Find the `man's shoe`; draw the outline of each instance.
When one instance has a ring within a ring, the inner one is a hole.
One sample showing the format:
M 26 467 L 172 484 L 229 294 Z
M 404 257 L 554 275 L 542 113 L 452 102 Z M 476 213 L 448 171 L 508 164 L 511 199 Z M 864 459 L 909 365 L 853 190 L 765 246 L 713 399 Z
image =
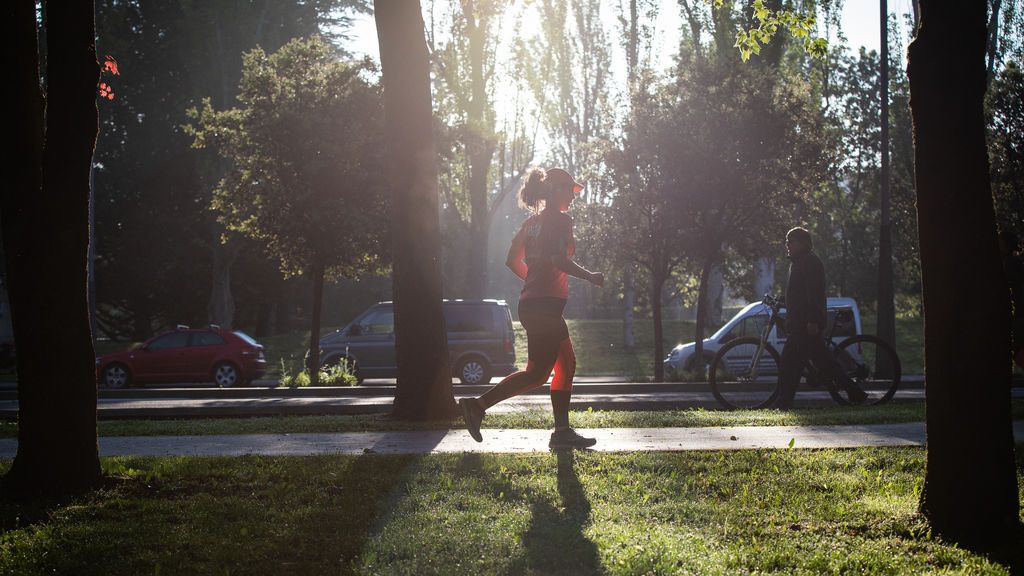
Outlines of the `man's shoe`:
M 480 431 L 480 427 L 484 413 L 475 399 L 467 398 L 460 398 L 459 405 L 468 431 L 473 439 L 478 442 L 482 442 L 482 436 Z
M 552 434 L 549 443 L 549 449 L 579 448 L 588 448 L 595 445 L 597 440 L 593 438 L 587 438 L 580 435 L 570 428 L 555 430 Z
M 862 405 L 868 400 L 868 394 L 861 389 L 855 386 L 851 386 L 847 391 L 847 401 L 852 405 Z

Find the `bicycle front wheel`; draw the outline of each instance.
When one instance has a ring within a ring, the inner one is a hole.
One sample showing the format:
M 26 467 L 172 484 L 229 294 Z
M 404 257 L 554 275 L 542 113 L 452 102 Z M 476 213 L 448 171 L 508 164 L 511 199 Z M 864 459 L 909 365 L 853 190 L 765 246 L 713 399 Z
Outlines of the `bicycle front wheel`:
M 881 339 L 871 335 L 859 335 L 848 338 L 840 343 L 835 350 L 835 358 L 840 369 L 861 389 L 868 395 L 864 405 L 876 405 L 891 401 L 900 383 L 901 375 L 901 364 L 895 351 Z M 846 398 L 846 391 L 838 390 L 842 399 L 836 399 L 845 405 L 850 403 Z
M 766 343 L 762 349 L 758 338 L 749 337 L 736 339 L 727 343 L 719 350 L 712 361 L 709 371 L 710 387 L 716 399 L 727 409 L 758 409 L 766 407 L 774 403 L 778 395 L 780 379 L 780 357 L 776 350 Z

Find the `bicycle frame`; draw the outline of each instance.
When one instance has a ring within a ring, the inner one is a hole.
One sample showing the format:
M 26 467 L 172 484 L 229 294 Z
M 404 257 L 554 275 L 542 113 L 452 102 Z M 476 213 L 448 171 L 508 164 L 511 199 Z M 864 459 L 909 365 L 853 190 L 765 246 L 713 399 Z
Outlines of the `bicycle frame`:
M 770 309 L 769 320 L 762 330 L 758 346 L 751 358 L 750 364 L 748 371 L 752 380 L 756 380 L 759 375 L 757 369 L 761 357 L 766 345 L 768 344 L 769 335 L 773 327 L 780 322 L 779 317 L 779 310 L 781 307 L 781 302 L 770 294 L 765 294 L 762 301 L 764 305 Z

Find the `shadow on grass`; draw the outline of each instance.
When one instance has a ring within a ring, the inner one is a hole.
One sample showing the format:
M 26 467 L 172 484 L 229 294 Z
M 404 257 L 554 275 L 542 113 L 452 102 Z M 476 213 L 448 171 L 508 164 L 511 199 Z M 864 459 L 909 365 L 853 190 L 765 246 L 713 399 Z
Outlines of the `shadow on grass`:
M 575 453 L 572 449 L 557 451 L 557 488 L 561 506 L 557 507 L 544 498 L 535 498 L 531 504 L 531 520 L 528 528 L 522 537 L 529 569 L 537 572 L 596 574 L 603 572 L 596 544 L 585 535 L 584 531 L 591 519 L 591 505 L 574 467 Z
M 349 571 L 369 536 L 369 527 L 381 510 L 382 504 L 417 457 L 322 456 L 298 458 L 247 457 L 227 458 L 109 458 L 105 463 L 121 483 L 71 501 L 16 506 L 0 505 L 0 519 L 3 523 L 5 547 L 0 552 L 0 574 L 155 574 L 242 573 L 246 574 L 333 573 Z

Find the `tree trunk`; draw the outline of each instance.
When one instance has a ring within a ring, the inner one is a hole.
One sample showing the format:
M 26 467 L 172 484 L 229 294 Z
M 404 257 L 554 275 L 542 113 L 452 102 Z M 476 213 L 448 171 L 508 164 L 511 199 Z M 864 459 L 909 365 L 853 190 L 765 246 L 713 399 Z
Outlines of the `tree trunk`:
M 664 366 L 663 362 L 665 354 L 664 347 L 663 325 L 662 316 L 662 293 L 666 279 L 663 274 L 652 274 L 650 296 L 653 320 L 654 342 L 654 382 L 664 382 Z
M 96 93 L 99 71 L 94 44 L 94 19 L 92 2 L 67 3 L 54 10 L 46 4 L 48 68 L 45 142 L 44 146 L 44 101 L 39 86 L 35 2 L 22 0 L 5 5 L 7 54 L 19 54 L 11 62 L 14 90 L 20 91 L 11 139 L 19 143 L 9 171 L 14 175 L 14 189 L 4 194 L 0 209 L 12 319 L 16 342 L 19 404 L 18 453 L 1 486 L 7 497 L 60 496 L 96 486 L 101 474 L 97 448 L 95 364 L 89 320 L 87 261 L 89 244 L 89 175 L 98 127 Z
M 467 110 L 468 128 L 466 146 L 470 167 L 469 191 L 470 201 L 470 242 L 465 291 L 468 298 L 480 299 L 485 297 L 488 284 L 488 244 L 490 224 L 490 212 L 488 208 L 488 178 L 495 149 L 485 117 L 487 102 L 486 83 L 484 73 L 484 52 L 487 28 L 485 15 L 475 9 L 472 0 L 463 3 L 463 12 L 467 22 L 470 48 L 471 98 Z
M 707 325 L 716 327 L 722 323 L 723 305 L 724 292 L 725 292 L 724 280 L 721 265 L 716 265 L 711 268 L 705 299 L 706 309 L 705 320 Z
M 761 298 L 765 295 L 772 292 L 774 287 L 775 261 L 772 257 L 764 257 L 759 259 L 755 263 L 755 274 L 753 291 L 755 300 Z
M 428 58 L 420 2 L 396 2 L 385 0 L 374 3 L 380 50 L 385 111 L 385 128 L 389 159 L 388 171 L 392 196 L 393 261 L 393 292 L 398 370 L 394 415 L 399 418 L 421 420 L 453 417 L 457 412 L 453 397 L 452 376 L 442 306 L 441 244 L 436 157 L 432 131 L 433 125 Z
M 226 243 L 221 242 L 220 238 L 223 231 L 218 223 L 214 228 L 211 248 L 213 253 L 212 278 L 211 296 L 207 306 L 208 321 L 227 329 L 232 329 L 235 307 L 231 287 L 231 269 L 238 253 L 239 247 L 238 237 L 231 235 Z
M 308 367 L 311 386 L 317 386 L 319 382 L 320 352 L 319 345 L 319 335 L 321 328 L 321 318 L 324 282 L 324 267 L 320 263 L 311 267 L 310 272 L 313 290 L 313 294 L 309 346 L 309 360 Z
M 623 285 L 623 344 L 626 350 L 631 352 L 635 347 L 634 322 L 636 287 L 635 265 L 631 262 L 624 266 Z
M 894 288 L 892 254 L 892 231 L 890 200 L 889 105 L 889 76 L 888 19 L 887 0 L 880 0 L 880 124 L 880 150 L 881 154 L 880 171 L 880 200 L 879 255 L 877 284 L 877 321 L 876 332 L 879 338 L 895 348 L 896 344 L 895 327 Z M 888 362 L 879 362 L 877 369 L 880 375 L 891 374 L 893 367 L 887 366 Z
M 986 149 L 984 120 L 986 13 L 985 2 L 953 3 L 934 0 L 921 2 L 921 28 L 909 48 L 909 73 L 915 149 L 915 172 L 925 314 L 927 462 L 920 507 L 936 532 L 960 542 L 984 546 L 1011 534 L 1018 523 L 1018 495 L 1010 405 L 1010 320 L 1009 297 L 998 247 Z
M 707 295 L 714 264 L 714 260 L 708 259 L 704 264 L 702 268 L 699 282 L 697 303 L 695 333 L 695 346 L 693 355 L 691 359 L 691 370 L 697 374 L 698 381 L 704 379 L 703 363 L 704 354 L 703 341 L 707 319 L 708 309 Z

